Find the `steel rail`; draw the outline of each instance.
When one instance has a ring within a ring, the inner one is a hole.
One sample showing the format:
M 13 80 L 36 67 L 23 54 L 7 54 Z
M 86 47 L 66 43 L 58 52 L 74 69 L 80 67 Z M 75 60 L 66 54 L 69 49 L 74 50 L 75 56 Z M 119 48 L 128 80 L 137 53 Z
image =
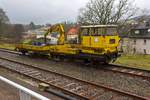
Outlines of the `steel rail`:
M 134 77 L 136 76 L 137 77 L 144 78 L 142 79 L 150 80 L 150 75 L 150 71 L 137 69 L 133 68 L 131 68 L 123 66 L 119 65 L 121 66 L 117 65 L 115 65 L 109 64 L 111 65 L 107 65 L 107 66 L 102 68 L 103 70 L 112 72 L 117 73 L 119 73 L 127 75 Z M 149 74 L 149 75 L 145 75 L 146 73 Z
M 5 48 L 0 48 L 0 51 L 9 53 L 16 54 L 21 54 L 21 53 L 14 50 L 4 49 Z

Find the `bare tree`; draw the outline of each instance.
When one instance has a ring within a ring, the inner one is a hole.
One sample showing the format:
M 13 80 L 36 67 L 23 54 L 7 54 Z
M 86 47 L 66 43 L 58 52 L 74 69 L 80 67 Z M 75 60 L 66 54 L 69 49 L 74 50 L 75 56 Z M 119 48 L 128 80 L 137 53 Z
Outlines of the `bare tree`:
M 84 8 L 81 8 L 79 12 L 80 12 L 78 18 L 78 22 L 82 24 L 115 24 L 121 21 L 125 21 L 121 23 L 123 23 L 127 21 L 127 20 L 135 15 L 135 12 L 137 9 L 134 4 L 134 1 L 128 0 L 90 0 Z
M 36 29 L 36 26 L 32 20 L 29 25 L 29 29 L 32 30 Z
M 2 8 L 0 8 L 0 35 L 4 33 L 5 29 L 5 25 L 9 23 L 9 18 L 8 17 Z
M 23 32 L 25 32 L 24 27 L 22 24 L 15 24 L 14 26 L 13 24 L 12 34 L 15 41 L 16 42 L 20 42 L 20 41 L 22 38 Z
M 6 23 L 4 24 L 9 23 L 9 18 L 8 17 L 2 8 L 0 8 L 0 23 Z

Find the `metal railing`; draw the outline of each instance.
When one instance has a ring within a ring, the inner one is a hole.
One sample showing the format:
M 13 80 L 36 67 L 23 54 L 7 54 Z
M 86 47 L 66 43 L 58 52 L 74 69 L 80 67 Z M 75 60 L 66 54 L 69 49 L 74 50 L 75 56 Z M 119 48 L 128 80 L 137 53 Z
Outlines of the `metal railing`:
M 12 81 L 8 80 L 8 79 L 1 76 L 0 75 L 0 80 L 14 87 L 19 90 L 19 94 L 20 100 L 31 100 L 32 96 L 33 97 L 38 100 L 51 100 L 33 91 L 18 84 Z

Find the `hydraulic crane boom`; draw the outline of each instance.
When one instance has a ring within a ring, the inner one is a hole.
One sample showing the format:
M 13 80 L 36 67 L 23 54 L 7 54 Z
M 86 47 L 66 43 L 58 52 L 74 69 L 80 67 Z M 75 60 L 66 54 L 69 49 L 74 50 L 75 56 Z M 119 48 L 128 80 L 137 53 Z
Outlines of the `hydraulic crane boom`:
M 55 32 L 59 33 L 60 37 L 59 35 L 57 44 L 64 44 L 65 38 L 65 33 L 64 28 L 62 24 L 57 24 L 52 26 L 45 32 L 44 36 L 45 40 L 45 43 L 47 43 L 47 39 L 46 39 L 48 35 L 54 32 Z

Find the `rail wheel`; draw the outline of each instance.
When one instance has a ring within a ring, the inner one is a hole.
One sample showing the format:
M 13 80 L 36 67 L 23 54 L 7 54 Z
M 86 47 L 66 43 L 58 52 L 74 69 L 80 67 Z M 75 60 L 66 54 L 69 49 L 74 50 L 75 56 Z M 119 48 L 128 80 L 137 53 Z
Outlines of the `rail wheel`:
M 109 56 L 107 55 L 105 55 L 105 60 L 101 63 L 104 65 L 108 65 L 109 64 L 111 60 Z
M 51 54 L 51 59 L 55 61 L 60 61 L 60 56 L 56 54 Z
M 90 65 L 91 64 L 91 60 L 87 59 L 84 59 L 83 61 L 85 65 Z
M 26 52 L 25 51 L 21 51 L 22 55 L 26 55 Z

